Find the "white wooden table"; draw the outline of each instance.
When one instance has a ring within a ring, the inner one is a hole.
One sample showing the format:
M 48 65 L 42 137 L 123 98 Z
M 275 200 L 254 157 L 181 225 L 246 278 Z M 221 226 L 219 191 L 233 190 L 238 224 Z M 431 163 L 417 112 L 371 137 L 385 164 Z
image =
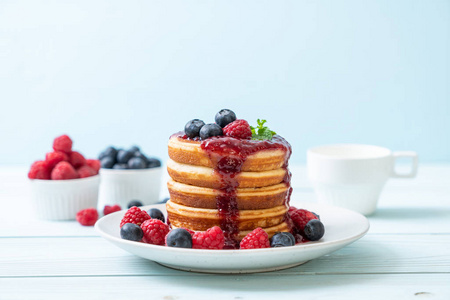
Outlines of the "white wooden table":
M 390 180 L 383 193 L 376 214 L 370 217 L 371 228 L 368 234 L 360 240 L 336 252 L 294 268 L 274 272 L 244 275 L 217 275 L 194 273 L 173 270 L 130 254 L 118 248 L 99 237 L 93 227 L 84 227 L 75 222 L 52 222 L 35 220 L 31 210 L 25 168 L 0 167 L 0 299 L 212 299 L 346 299 L 450 299 L 450 165 L 421 165 L 416 180 Z M 314 201 L 315 197 L 305 177 L 305 167 L 292 167 L 294 192 L 292 204 L 297 206 L 300 201 Z

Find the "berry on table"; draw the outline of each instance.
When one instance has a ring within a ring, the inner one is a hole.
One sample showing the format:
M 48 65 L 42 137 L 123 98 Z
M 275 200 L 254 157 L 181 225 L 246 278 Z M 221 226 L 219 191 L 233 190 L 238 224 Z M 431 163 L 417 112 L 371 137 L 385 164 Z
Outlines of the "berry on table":
M 165 239 L 166 244 L 168 247 L 187 248 L 192 248 L 193 244 L 191 233 L 186 230 L 186 229 L 181 228 L 177 228 L 172 230 L 167 234 L 167 235 Z
M 244 237 L 240 243 L 240 249 L 253 249 L 264 248 L 268 248 L 270 247 L 270 243 L 268 235 L 262 228 L 258 227 Z
M 115 164 L 115 158 L 107 156 L 101 159 L 100 162 L 102 168 L 111 169 Z
M 51 175 L 49 166 L 47 161 L 36 161 L 31 165 L 30 170 L 28 174 L 28 178 L 33 179 L 38 179 L 47 180 L 51 179 Z
M 304 209 L 299 209 L 293 208 L 291 207 L 288 212 L 289 215 L 294 224 L 295 228 L 299 230 L 300 231 L 302 231 L 308 222 L 313 219 L 317 219 L 316 215 L 309 211 Z
M 152 219 L 158 219 L 162 221 L 163 222 L 165 222 L 165 218 L 163 213 L 159 209 L 155 208 L 152 208 L 147 211 L 149 215 Z
M 224 135 L 236 138 L 247 139 L 251 139 L 252 137 L 252 132 L 250 126 L 246 120 L 241 119 L 231 122 L 223 128 Z
M 61 151 L 66 153 L 70 153 L 72 150 L 72 145 L 73 143 L 69 136 L 65 135 L 62 135 L 54 139 L 53 145 L 53 149 L 56 151 Z
M 78 178 L 78 173 L 70 163 L 65 161 L 62 161 L 57 164 L 53 169 L 51 173 L 51 179 L 54 180 L 65 180 L 74 179 Z
M 150 216 L 144 211 L 137 207 L 133 206 L 127 211 L 121 221 L 120 226 L 121 228 L 124 224 L 129 223 L 133 223 L 137 225 L 141 225 L 144 221 L 150 219 Z
M 198 137 L 201 129 L 205 124 L 202 120 L 196 119 L 192 119 L 194 120 L 191 120 L 186 123 L 184 131 L 187 136 L 187 137 L 192 138 Z
M 119 150 L 117 154 L 117 162 L 121 164 L 125 164 L 133 157 L 134 153 L 135 152 L 124 150 Z
M 106 215 L 107 215 L 114 212 L 120 211 L 121 209 L 120 205 L 112 205 L 114 206 L 105 205 L 104 209 L 103 210 L 103 214 Z
M 120 231 L 120 235 L 122 239 L 124 239 L 132 241 L 137 241 L 137 242 L 142 240 L 144 235 L 143 231 L 141 227 L 135 224 L 131 223 L 126 223 L 121 227 Z
M 295 237 L 289 232 L 277 232 L 270 240 L 270 246 L 273 247 L 279 247 L 294 246 L 295 244 Z
M 164 245 L 165 241 L 165 237 L 169 232 L 169 226 L 158 219 L 149 219 L 140 224 L 144 234 L 143 238 L 143 242 L 156 245 Z
M 215 136 L 221 136 L 223 135 L 223 131 L 221 127 L 218 125 L 214 123 L 210 123 L 212 124 L 207 124 L 202 127 L 200 131 L 200 137 L 202 140 Z
M 71 165 L 75 168 L 78 168 L 86 164 L 86 160 L 84 156 L 80 153 L 76 151 L 72 151 L 69 155 L 69 161 Z
M 315 241 L 320 240 L 323 236 L 325 232 L 325 230 L 324 226 L 322 222 L 316 219 L 311 219 L 306 225 L 303 230 L 303 236 L 307 239 L 311 241 Z
M 225 243 L 225 239 L 224 234 L 221 228 L 217 226 L 215 226 L 203 232 L 201 231 L 195 232 L 192 237 L 192 248 L 199 249 L 212 249 L 219 250 L 223 249 Z
M 86 165 L 90 167 L 91 168 L 97 172 L 95 173 L 98 173 L 101 167 L 100 161 L 96 159 L 87 159 L 86 161 Z
M 146 162 L 141 158 L 137 157 L 131 157 L 133 158 L 129 159 L 127 165 L 128 165 L 128 169 L 145 169 L 147 166 Z
M 223 128 L 224 127 L 237 119 L 235 113 L 232 111 L 228 109 L 222 109 L 217 113 L 215 117 L 215 121 L 219 126 Z
M 53 169 L 56 164 L 62 161 L 69 161 L 69 156 L 65 153 L 61 151 L 56 151 L 52 152 L 47 152 L 45 160 L 48 164 L 49 169 Z
M 76 217 L 76 219 L 81 225 L 86 226 L 93 226 L 96 222 L 98 219 L 98 213 L 96 209 L 94 208 L 88 208 L 77 212 Z
M 77 168 L 78 177 L 80 178 L 84 178 L 93 176 L 98 174 L 95 170 L 90 167 L 86 165 L 85 166 L 81 166 L 78 170 Z
M 137 200 L 132 200 L 128 203 L 127 208 L 130 208 L 134 206 L 138 207 L 143 206 L 143 203 L 141 201 Z

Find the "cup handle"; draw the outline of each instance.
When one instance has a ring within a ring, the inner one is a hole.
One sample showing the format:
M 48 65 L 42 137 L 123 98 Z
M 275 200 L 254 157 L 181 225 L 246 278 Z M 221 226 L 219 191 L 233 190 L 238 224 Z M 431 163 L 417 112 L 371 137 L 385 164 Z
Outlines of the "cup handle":
M 410 151 L 395 151 L 397 152 L 393 152 L 393 162 L 392 166 L 391 177 L 396 178 L 412 178 L 416 176 L 418 167 L 418 156 L 416 152 Z M 412 158 L 412 167 L 410 172 L 405 174 L 401 174 L 396 172 L 395 167 L 397 158 L 401 158 L 403 157 Z

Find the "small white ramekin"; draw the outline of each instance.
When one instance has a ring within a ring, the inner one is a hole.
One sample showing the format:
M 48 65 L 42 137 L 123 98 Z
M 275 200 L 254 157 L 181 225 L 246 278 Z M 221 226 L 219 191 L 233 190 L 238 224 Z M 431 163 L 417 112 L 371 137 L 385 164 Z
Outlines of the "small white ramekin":
M 100 176 L 96 175 L 90 177 L 78 179 L 66 180 L 38 180 L 36 179 L 30 180 L 31 184 L 32 203 L 36 214 L 38 218 L 46 220 L 74 220 L 78 211 L 88 208 L 97 208 L 99 190 Z
M 132 200 L 139 200 L 145 205 L 153 204 L 159 201 L 161 185 L 162 167 L 156 167 L 158 168 L 125 170 L 107 169 L 100 169 L 101 180 L 99 196 L 98 210 L 102 211 L 105 205 L 110 205 L 119 204 L 122 209 L 126 209 L 128 203 Z

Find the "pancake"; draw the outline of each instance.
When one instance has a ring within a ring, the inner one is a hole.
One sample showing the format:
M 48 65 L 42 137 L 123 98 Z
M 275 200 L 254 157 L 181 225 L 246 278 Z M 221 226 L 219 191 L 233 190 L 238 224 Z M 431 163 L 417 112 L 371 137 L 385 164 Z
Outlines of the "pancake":
M 167 184 L 171 198 L 166 204 L 168 218 L 171 228 L 185 228 L 196 231 L 205 231 L 215 226 L 219 226 L 223 230 L 225 238 L 225 249 L 239 248 L 239 241 L 250 232 L 259 227 L 265 230 L 270 237 L 277 232 L 284 231 L 288 233 L 291 229 L 291 222 L 288 215 L 289 199 L 292 190 L 290 186 L 290 173 L 288 169 L 288 163 L 291 153 L 291 147 L 287 141 L 279 135 L 275 135 L 270 139 L 245 139 L 227 136 L 215 136 L 202 140 L 198 137 L 191 139 L 181 132 L 171 136 L 168 143 L 169 160 L 167 162 L 167 169 L 171 178 Z
M 207 209 L 195 208 L 174 203 L 170 199 L 166 204 L 166 206 L 171 226 L 175 228 L 182 227 L 197 231 L 204 231 L 215 226 L 220 226 L 221 222 L 221 218 L 217 209 Z M 258 227 L 267 228 L 278 226 L 283 223 L 288 209 L 286 206 L 282 205 L 267 209 L 251 210 L 239 210 L 238 226 L 239 232 L 250 231 Z
M 215 155 L 213 151 L 209 153 L 201 148 L 201 142 L 193 140 L 181 138 L 175 134 L 169 139 L 168 148 L 169 157 L 173 160 L 180 163 L 213 168 L 217 165 L 218 160 L 224 156 L 222 155 Z M 274 147 L 258 151 L 247 156 L 241 167 L 241 171 L 252 172 L 275 170 L 281 168 L 285 165 L 286 158 L 290 153 L 290 149 L 287 145 L 286 147 L 276 148 Z M 246 144 L 257 145 L 258 141 L 243 141 L 232 139 L 231 141 L 235 143 L 238 142 Z M 280 137 L 276 140 L 281 144 L 285 143 L 288 145 L 286 141 Z M 232 156 L 231 152 L 228 156 Z
M 236 196 L 237 208 L 240 210 L 245 210 L 264 209 L 282 205 L 285 203 L 289 187 L 286 184 L 282 183 L 266 187 L 256 188 L 236 188 Z M 171 201 L 178 204 L 195 208 L 217 209 L 217 196 L 222 194 L 220 190 L 202 187 L 180 183 L 170 179 L 167 184 Z
M 172 179 L 178 182 L 196 186 L 217 189 L 224 188 L 229 183 L 224 180 L 224 176 L 219 174 L 214 169 L 206 167 L 179 163 L 169 159 L 167 162 L 167 169 L 169 174 Z M 241 172 L 232 174 L 232 180 L 236 182 L 236 187 L 245 188 L 254 188 L 265 187 L 282 183 L 288 174 L 288 169 L 280 168 L 278 169 L 259 172 Z

